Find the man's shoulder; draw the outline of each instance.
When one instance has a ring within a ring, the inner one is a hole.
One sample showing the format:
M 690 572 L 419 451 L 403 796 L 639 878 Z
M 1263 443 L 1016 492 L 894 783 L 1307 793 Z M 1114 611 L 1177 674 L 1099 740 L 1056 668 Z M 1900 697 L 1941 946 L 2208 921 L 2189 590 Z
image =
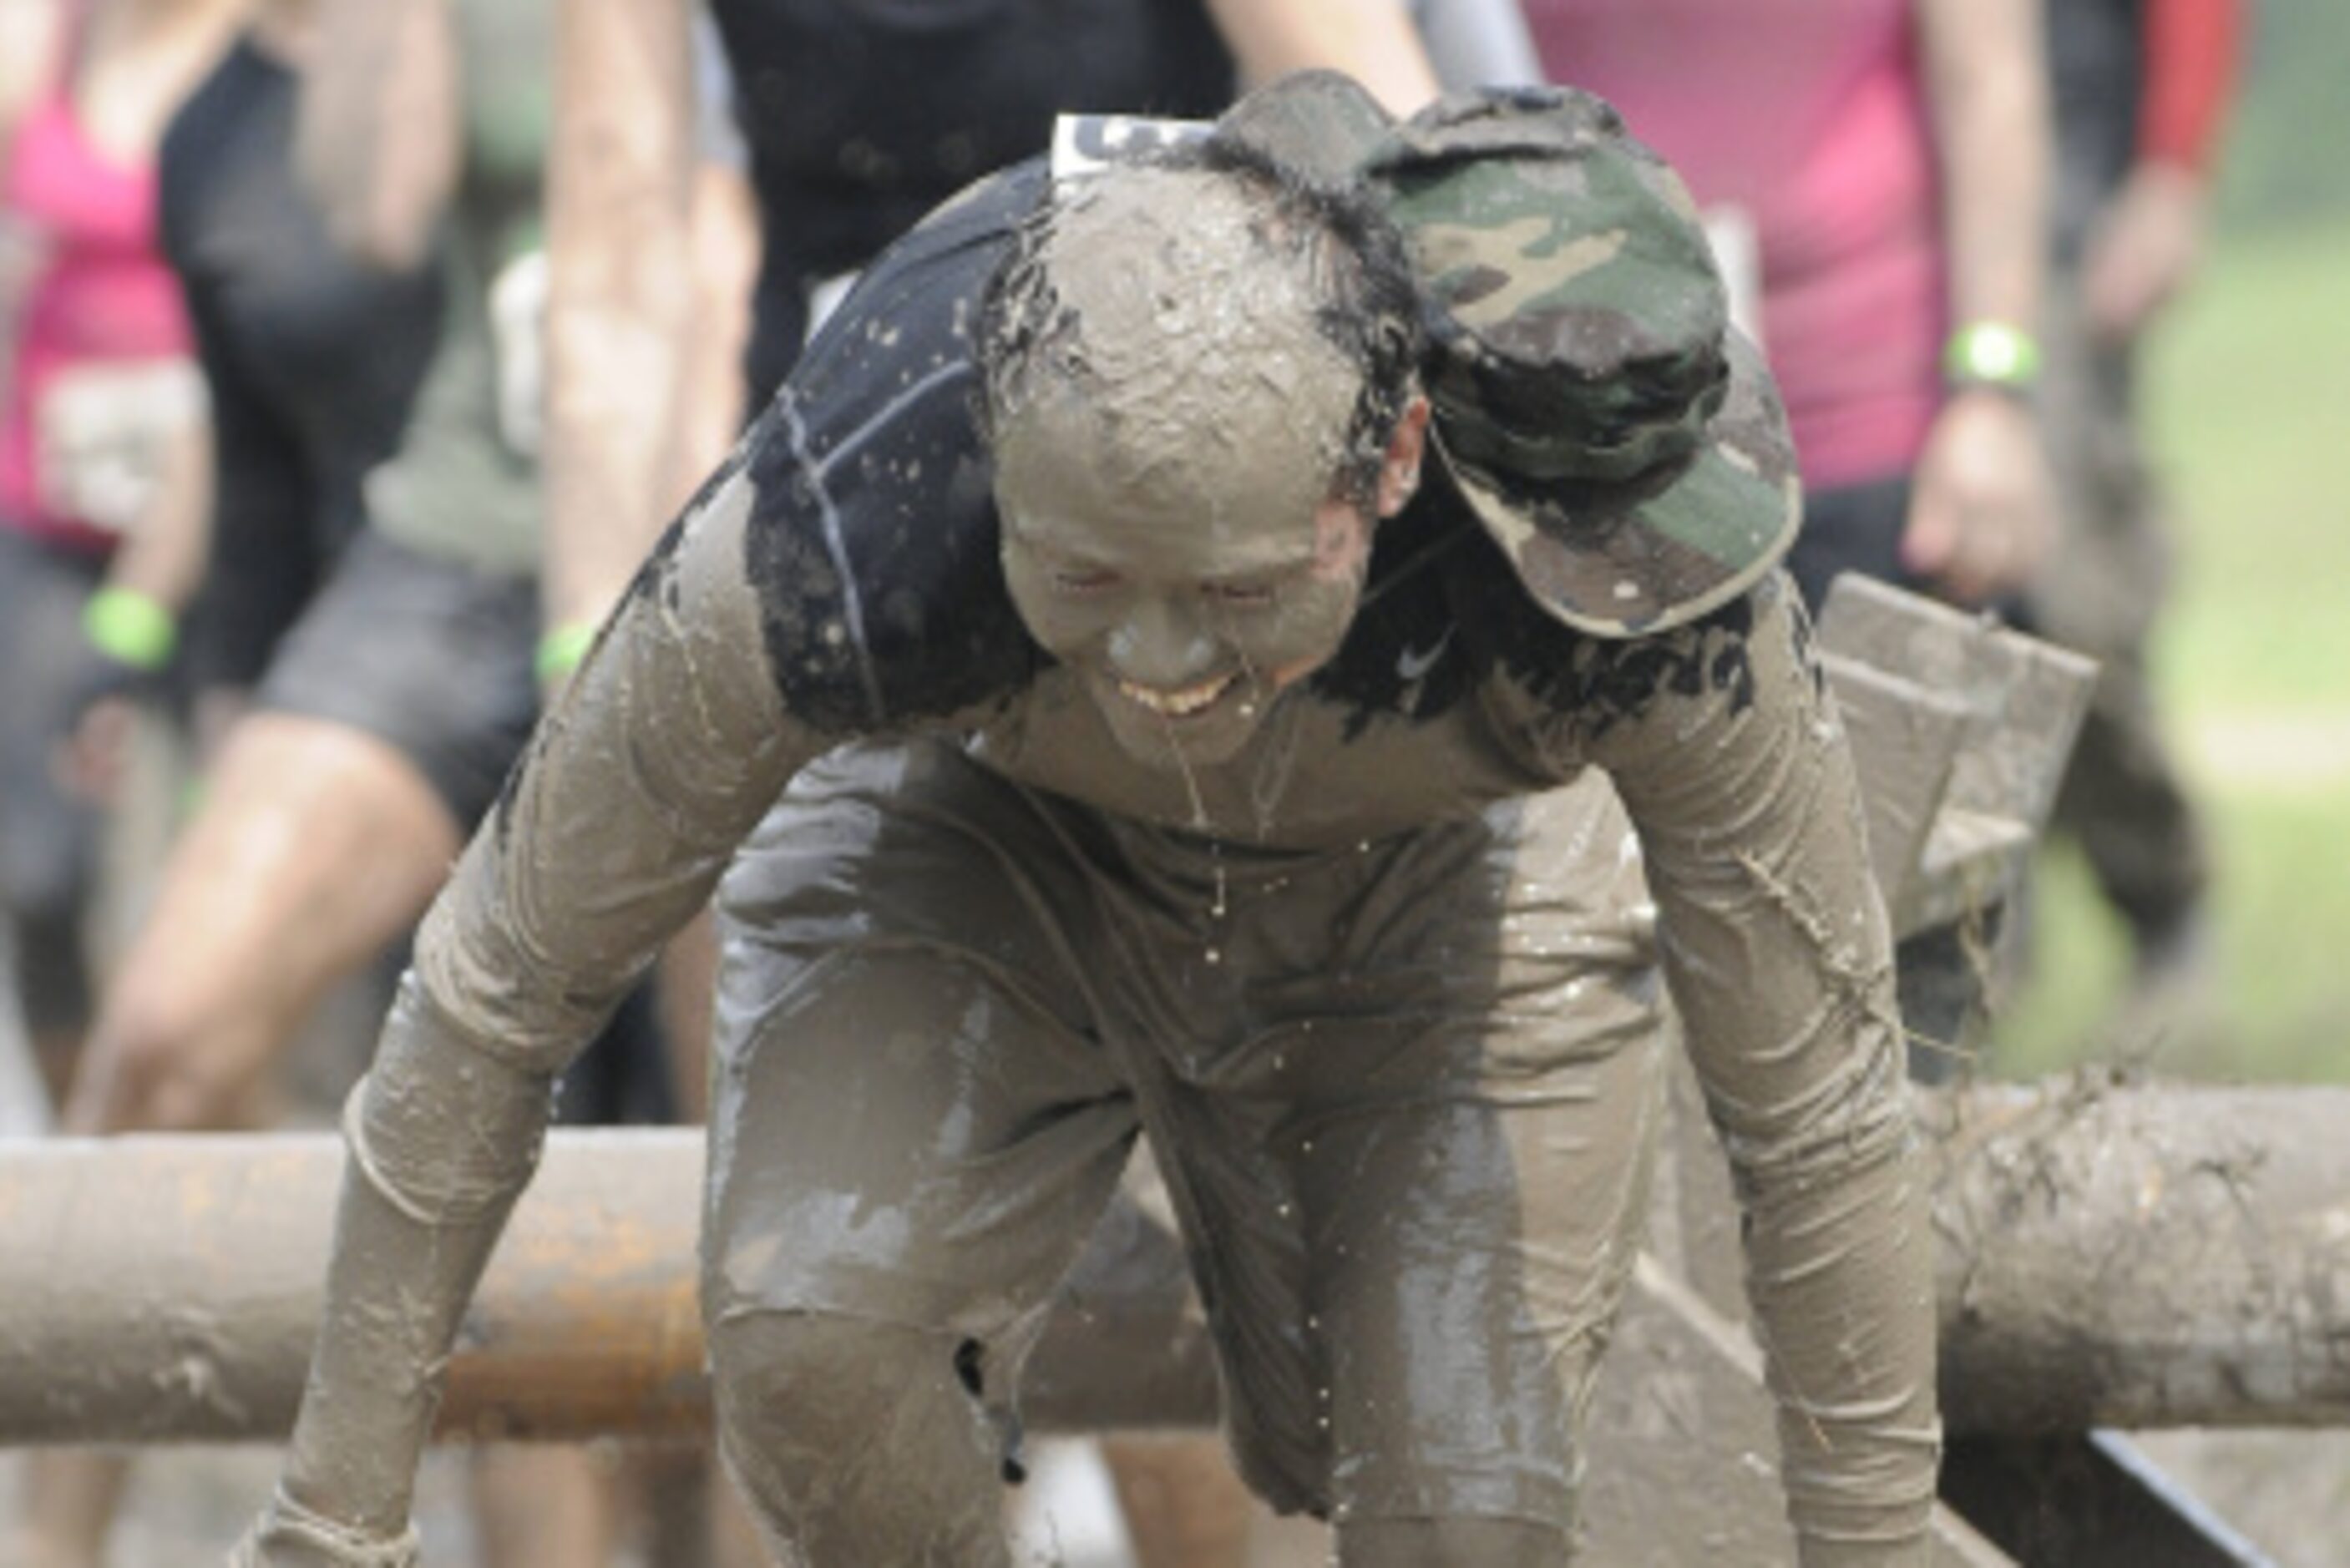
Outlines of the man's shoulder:
M 1009 690 L 1033 668 L 1034 649 L 1001 581 L 991 463 L 978 420 L 975 341 L 980 304 L 1014 228 L 1043 197 L 1043 181 L 1024 167 L 975 185 L 886 252 L 859 282 L 745 439 L 740 467 L 754 492 L 744 563 L 760 597 L 769 659 L 792 711 L 826 730 L 857 733 L 946 715 Z
M 835 314 L 814 337 L 793 379 L 805 381 L 811 373 L 821 375 L 827 361 L 853 347 L 857 335 L 879 323 L 911 315 L 951 324 L 970 322 L 965 313 L 974 311 L 1020 227 L 1049 199 L 1053 183 L 1045 161 L 1039 157 L 977 179 L 931 210 L 916 225 L 887 246 L 866 266 Z
M 1517 694 L 1529 716 L 1566 723 L 1586 743 L 1596 742 L 1622 725 L 1645 726 L 1660 715 L 1671 715 L 1659 732 L 1692 732 L 1701 711 L 1732 722 L 1755 706 L 1762 687 L 1796 673 L 1817 684 L 1804 625 L 1791 581 L 1776 569 L 1707 611 L 1669 628 L 1618 637 L 1572 629 L 1543 615 L 1496 615 L 1487 623 L 1492 676 Z M 1793 636 L 1793 658 L 1756 657 L 1757 645 L 1771 636 Z

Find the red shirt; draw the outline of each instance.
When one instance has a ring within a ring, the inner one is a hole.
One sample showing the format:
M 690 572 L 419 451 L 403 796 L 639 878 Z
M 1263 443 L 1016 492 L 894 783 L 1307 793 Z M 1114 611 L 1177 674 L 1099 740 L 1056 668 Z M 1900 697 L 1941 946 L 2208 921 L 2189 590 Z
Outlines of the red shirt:
M 2143 74 L 2138 133 L 2138 155 L 2142 160 L 2168 161 L 2199 171 L 2208 167 L 2231 95 L 2242 22 L 2240 0 L 2145 0 Z

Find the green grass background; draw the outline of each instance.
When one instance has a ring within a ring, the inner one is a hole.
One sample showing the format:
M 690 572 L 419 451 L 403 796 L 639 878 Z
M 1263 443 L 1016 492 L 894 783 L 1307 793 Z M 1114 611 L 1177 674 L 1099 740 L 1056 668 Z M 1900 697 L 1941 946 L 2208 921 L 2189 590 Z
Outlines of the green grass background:
M 2207 1002 L 2158 1034 L 2136 1041 L 2159 1070 L 2215 1078 L 2350 1081 L 2350 213 L 2293 226 L 2223 230 L 2194 289 L 2164 321 L 2147 366 L 2147 426 L 2176 509 L 2180 556 L 2171 608 L 2158 635 L 2156 670 L 2181 756 L 2209 814 L 2218 875 L 2212 909 L 2216 983 Z M 2120 934 L 2099 903 L 2080 858 L 2060 848 L 2043 857 L 2032 980 L 1999 1023 L 1992 1067 L 2008 1075 L 2043 1073 L 2090 1054 L 2128 963 Z

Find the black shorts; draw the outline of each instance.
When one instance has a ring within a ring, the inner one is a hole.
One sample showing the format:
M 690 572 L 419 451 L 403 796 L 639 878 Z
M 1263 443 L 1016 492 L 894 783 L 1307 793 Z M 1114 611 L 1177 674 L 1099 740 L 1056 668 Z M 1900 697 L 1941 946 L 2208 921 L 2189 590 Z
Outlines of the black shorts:
M 258 707 L 342 724 L 390 743 L 426 777 L 466 835 L 487 815 L 535 724 L 539 696 L 534 665 L 540 618 L 536 577 L 486 574 L 411 548 L 373 530 L 365 530 L 345 550 L 330 581 L 279 649 L 258 692 Z M 677 1114 L 649 988 L 639 987 L 560 1085 L 558 1118 L 568 1124 L 671 1122 Z
M 71 1028 L 86 1022 L 90 1000 L 79 950 L 78 926 L 92 892 L 97 865 L 98 818 L 92 808 L 63 788 L 55 763 L 73 690 L 89 669 L 80 622 L 84 605 L 104 574 L 103 560 L 33 538 L 0 524 L 0 909 L 16 940 L 24 1011 L 36 1031 Z
M 399 751 L 425 776 L 467 835 L 493 804 L 535 722 L 538 699 L 534 663 L 539 624 L 537 585 L 534 576 L 494 575 L 430 556 L 369 529 L 353 539 L 326 587 L 281 645 L 256 695 L 259 709 L 328 720 L 377 737 Z
M 332 567 L 332 554 L 324 543 L 304 533 L 263 525 L 224 511 L 216 515 L 212 551 L 196 609 L 189 620 L 186 650 L 189 680 L 194 691 L 249 691 L 259 684 L 280 646 L 306 611 Z

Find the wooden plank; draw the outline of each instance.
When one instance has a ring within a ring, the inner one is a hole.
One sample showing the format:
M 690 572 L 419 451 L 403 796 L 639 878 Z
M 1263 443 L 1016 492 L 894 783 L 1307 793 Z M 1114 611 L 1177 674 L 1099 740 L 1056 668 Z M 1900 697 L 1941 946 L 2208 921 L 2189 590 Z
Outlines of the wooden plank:
M 1992 618 L 1972 615 L 1877 582 L 1849 575 L 1837 578 L 1820 620 L 1818 640 L 1822 652 L 1900 676 L 1927 690 L 1948 695 L 1969 707 L 1972 721 L 1956 763 L 1949 800 L 1957 807 L 2015 820 L 2034 831 L 2044 823 L 2086 707 L 2095 674 L 2095 661 L 2009 628 Z
M 1957 754 L 1970 727 L 1971 710 L 1962 699 L 1930 690 L 1901 675 L 1825 650 L 1820 658 L 1839 708 L 1853 755 L 1866 815 L 1873 872 L 1889 909 L 1898 909 L 1919 877 L 1931 833 L 1942 811 Z

